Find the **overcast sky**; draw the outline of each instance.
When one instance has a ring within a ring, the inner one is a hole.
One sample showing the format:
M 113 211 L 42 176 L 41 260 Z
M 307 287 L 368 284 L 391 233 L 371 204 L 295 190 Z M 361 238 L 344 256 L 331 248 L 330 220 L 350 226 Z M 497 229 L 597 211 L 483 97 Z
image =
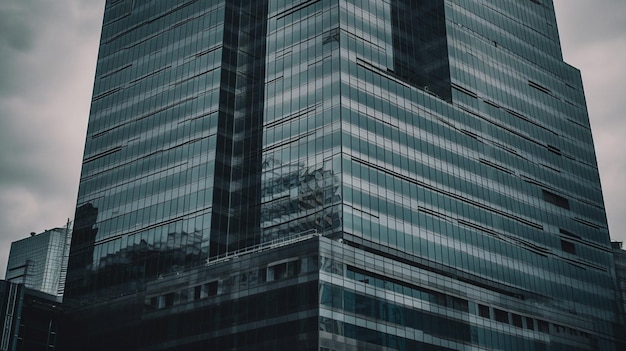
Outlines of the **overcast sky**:
M 4 277 L 7 258 L 11 242 L 26 237 L 31 233 L 64 225 L 67 219 L 73 218 L 96 59 L 104 0 L 1 0 L 0 5 L 0 278 Z M 626 63 L 626 0 L 555 0 L 565 60 L 582 71 L 595 141 L 612 239 L 626 241 L 626 181 L 626 153 L 623 141 L 626 134 L 626 119 L 621 115 L 626 109 Z

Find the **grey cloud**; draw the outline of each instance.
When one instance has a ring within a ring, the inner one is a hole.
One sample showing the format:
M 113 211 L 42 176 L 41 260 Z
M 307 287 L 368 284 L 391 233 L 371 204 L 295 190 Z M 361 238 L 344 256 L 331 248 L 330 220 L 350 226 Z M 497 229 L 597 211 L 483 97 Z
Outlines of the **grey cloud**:
M 39 232 L 64 224 L 67 218 L 73 216 L 92 86 L 104 0 L 4 0 L 0 12 L 0 240 L 0 275 L 3 275 L 10 242 L 25 237 L 31 231 Z
M 626 17 L 625 4 L 623 0 L 604 0 L 600 2 L 596 1 L 582 0 L 554 0 L 555 7 L 559 22 L 561 36 L 572 37 L 580 45 L 618 38 L 623 38 L 623 34 L 626 27 Z
M 0 72 L 0 97 L 15 95 L 32 89 L 34 81 L 39 75 L 32 74 L 47 66 L 46 59 L 59 59 L 65 52 L 61 50 L 53 50 L 48 53 L 41 53 L 36 58 L 32 53 L 47 43 L 54 42 L 66 45 L 74 44 L 62 36 L 71 36 L 84 37 L 98 32 L 101 19 L 92 15 L 99 13 L 104 4 L 104 0 L 57 0 L 53 1 L 35 0 L 3 0 L 0 10 Z M 24 68 L 24 64 L 33 64 L 37 59 L 34 72 Z M 61 36 L 57 38 L 51 38 L 52 34 Z
M 14 10 L 4 9 L 0 9 L 0 62 L 3 62 L 0 66 L 0 94 L 5 94 L 10 91 L 11 87 L 14 86 L 18 78 L 14 69 L 14 63 L 19 57 L 27 52 L 32 48 L 34 36 L 30 27 L 28 26 L 23 14 L 14 12 L 20 12 Z
M 623 200 L 626 196 L 626 185 L 623 180 L 626 174 L 626 159 L 623 142 L 626 131 L 626 120 L 622 115 L 626 108 L 626 100 L 623 93 L 623 83 L 626 79 L 626 67 L 623 62 L 626 55 L 626 2 L 622 0 L 589 1 L 585 0 L 555 0 L 556 9 L 565 61 L 581 69 L 595 143 L 611 237 L 615 240 L 626 241 L 626 204 Z
M 0 47 L 4 47 L 7 50 L 27 51 L 32 48 L 33 36 L 33 30 L 27 25 L 25 9 L 16 8 L 16 6 L 11 6 L 6 8 L 0 9 Z

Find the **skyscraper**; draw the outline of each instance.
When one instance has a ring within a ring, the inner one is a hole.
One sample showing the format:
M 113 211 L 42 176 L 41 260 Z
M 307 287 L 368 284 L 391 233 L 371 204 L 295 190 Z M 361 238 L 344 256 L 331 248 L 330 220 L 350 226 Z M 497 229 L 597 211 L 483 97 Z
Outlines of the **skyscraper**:
M 71 311 L 65 336 L 69 349 L 195 349 L 428 350 L 496 349 L 509 350 L 614 350 L 618 324 L 615 273 L 594 150 L 579 71 L 563 62 L 552 1 L 486 0 L 319 0 L 145 1 L 107 1 L 82 170 L 65 297 Z
M 23 284 L 28 288 L 57 296 L 62 296 L 66 277 L 71 231 L 70 222 L 63 228 L 54 228 L 38 234 L 33 233 L 29 237 L 13 242 L 10 250 L 5 279 L 16 284 Z

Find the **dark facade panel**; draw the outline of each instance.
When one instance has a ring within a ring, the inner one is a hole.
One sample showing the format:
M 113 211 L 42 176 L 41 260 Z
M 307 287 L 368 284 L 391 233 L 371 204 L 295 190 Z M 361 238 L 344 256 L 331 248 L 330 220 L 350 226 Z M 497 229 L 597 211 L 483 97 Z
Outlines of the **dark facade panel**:
M 30 350 L 34 351 L 41 350 L 57 350 L 59 330 L 62 322 L 62 315 L 63 311 L 60 297 L 27 288 L 22 284 L 14 283 L 0 279 L 0 325 L 2 334 L 0 336 L 0 349 L 14 351 Z

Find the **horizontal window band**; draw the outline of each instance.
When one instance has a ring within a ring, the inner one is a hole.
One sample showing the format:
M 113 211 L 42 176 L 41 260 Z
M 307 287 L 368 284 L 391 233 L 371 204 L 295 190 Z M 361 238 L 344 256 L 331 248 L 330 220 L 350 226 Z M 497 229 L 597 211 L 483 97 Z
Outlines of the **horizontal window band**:
M 383 167 L 355 157 L 351 157 L 353 161 L 378 170 L 385 173 L 431 190 L 467 203 L 491 212 L 496 213 L 504 217 L 517 221 L 526 225 L 540 230 L 544 229 L 542 225 L 530 221 L 494 208 L 485 205 L 479 202 L 460 195 L 449 192 L 423 182 L 390 170 Z
M 308 0 L 310 1 L 305 1 L 295 5 L 275 15 L 275 20 L 279 20 L 283 18 L 310 6 L 321 1 L 322 0 Z

